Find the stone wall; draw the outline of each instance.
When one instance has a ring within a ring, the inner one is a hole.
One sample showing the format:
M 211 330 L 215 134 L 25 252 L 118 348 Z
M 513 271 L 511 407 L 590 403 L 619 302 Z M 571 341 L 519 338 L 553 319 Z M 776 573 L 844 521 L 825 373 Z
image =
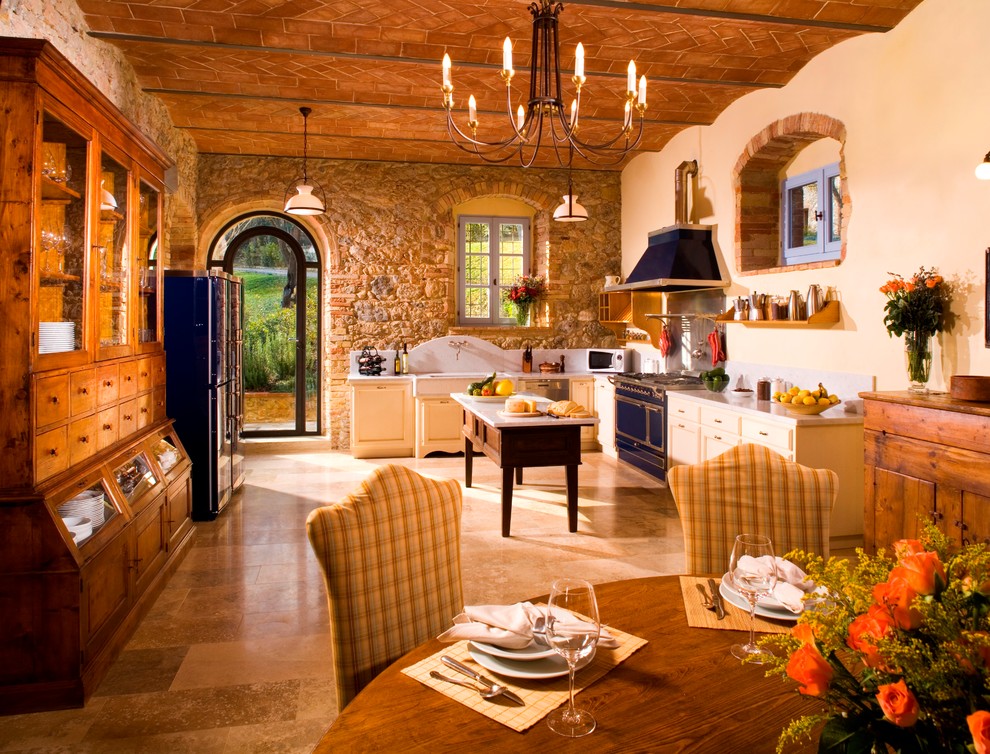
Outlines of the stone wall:
M 181 228 L 180 238 L 187 239 L 189 228 L 181 223 L 182 218 L 192 218 L 196 200 L 196 163 L 198 154 L 192 138 L 174 127 L 166 108 L 160 99 L 141 90 L 134 71 L 117 46 L 90 37 L 82 12 L 73 0 L 3 0 L 0 4 L 0 36 L 46 39 L 110 99 L 113 104 L 145 134 L 159 145 L 177 165 L 178 189 L 173 193 L 166 193 L 162 253 L 167 265 L 172 247 L 173 229 Z
M 567 186 L 566 172 L 466 166 L 310 160 L 309 171 L 327 188 L 327 213 L 309 222 L 322 246 L 324 279 L 322 310 L 324 397 L 324 425 L 334 448 L 349 448 L 349 391 L 346 385 L 350 351 L 373 345 L 380 351 L 458 333 L 479 336 L 505 348 L 518 348 L 526 341 L 539 348 L 576 348 L 613 343 L 614 335 L 598 324 L 598 298 L 605 275 L 620 273 L 620 177 L 618 173 L 576 172 L 575 184 L 592 219 L 578 224 L 553 223 L 550 218 Z M 537 328 L 456 328 L 456 233 L 453 210 L 460 203 L 482 197 L 514 197 L 536 208 L 532 233 L 538 272 L 548 276 L 551 291 Z M 194 265 L 204 265 L 211 240 L 224 224 L 243 212 L 260 209 L 279 210 L 286 188 L 299 173 L 299 160 L 202 155 L 199 162 L 197 226 L 201 235 Z

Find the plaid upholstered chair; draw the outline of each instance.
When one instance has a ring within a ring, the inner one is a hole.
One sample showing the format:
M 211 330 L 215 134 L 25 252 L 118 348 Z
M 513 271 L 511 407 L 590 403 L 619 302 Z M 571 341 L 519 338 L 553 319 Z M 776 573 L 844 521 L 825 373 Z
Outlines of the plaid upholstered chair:
M 312 510 L 306 522 L 307 536 L 324 573 L 329 605 L 331 641 L 339 711 L 378 673 L 408 651 L 450 627 L 453 618 L 463 609 L 460 548 L 462 492 L 457 481 L 428 479 L 403 466 L 389 465 L 376 469 L 355 492 L 341 502 Z
M 829 553 L 829 532 L 830 514 L 838 493 L 838 475 L 829 469 L 813 469 L 785 459 L 777 453 L 759 445 L 741 444 L 701 464 L 674 466 L 668 473 L 668 481 L 682 524 L 688 572 L 696 574 L 723 574 L 726 570 L 736 535 L 743 533 L 767 534 L 773 542 L 775 554 L 781 556 L 796 547 L 826 557 Z

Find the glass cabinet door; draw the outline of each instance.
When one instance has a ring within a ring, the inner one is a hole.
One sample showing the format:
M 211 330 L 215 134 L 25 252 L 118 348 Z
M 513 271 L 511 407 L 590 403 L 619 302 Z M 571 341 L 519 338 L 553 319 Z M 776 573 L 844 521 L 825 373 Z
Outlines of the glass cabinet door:
M 99 344 L 101 349 L 128 344 L 128 302 L 130 250 L 127 219 L 130 178 L 129 170 L 104 152 L 101 163 L 99 213 L 96 241 L 97 263 L 99 282 Z
M 171 471 L 184 459 L 184 454 L 180 445 L 171 434 L 166 434 L 153 445 L 152 451 L 160 468 L 165 475 L 169 476 Z
M 36 255 L 39 286 L 38 323 L 38 354 L 78 351 L 83 349 L 83 324 L 86 307 L 85 265 L 87 244 L 86 235 L 86 195 L 89 140 L 68 126 L 53 113 L 46 111 L 42 120 L 40 212 Z
M 103 481 L 99 480 L 87 489 L 58 505 L 57 512 L 77 548 L 81 546 L 119 514 Z
M 113 472 L 118 485 L 129 503 L 133 506 L 146 493 L 160 484 L 160 480 L 143 453 L 139 453 L 125 463 L 117 467 Z
M 139 343 L 150 343 L 159 341 L 159 218 L 160 196 L 159 191 L 145 182 L 141 180 L 139 195 L 138 246 L 136 252 L 136 261 L 138 281 L 137 338 Z

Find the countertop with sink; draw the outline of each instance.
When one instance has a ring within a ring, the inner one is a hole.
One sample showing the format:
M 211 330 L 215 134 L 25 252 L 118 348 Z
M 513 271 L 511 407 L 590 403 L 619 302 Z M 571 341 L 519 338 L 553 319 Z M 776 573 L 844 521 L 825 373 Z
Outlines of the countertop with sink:
M 453 392 L 463 391 L 469 383 L 483 379 L 491 375 L 491 369 L 487 372 L 443 372 L 419 374 L 394 375 L 390 374 L 371 376 L 352 374 L 348 375 L 348 384 L 363 384 L 371 382 L 400 384 L 411 382 L 414 396 L 448 396 Z M 497 371 L 496 379 L 510 379 L 517 384 L 524 381 L 587 379 L 593 378 L 596 373 L 578 372 L 552 373 L 539 373 L 507 372 Z

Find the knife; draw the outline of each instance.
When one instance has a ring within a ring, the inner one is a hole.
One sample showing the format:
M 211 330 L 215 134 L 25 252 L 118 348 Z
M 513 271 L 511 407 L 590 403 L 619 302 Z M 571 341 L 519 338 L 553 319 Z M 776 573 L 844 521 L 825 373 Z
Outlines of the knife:
M 717 583 L 710 577 L 707 582 L 712 593 L 712 600 L 716 611 L 717 619 L 720 620 L 724 619 L 726 614 L 723 599 L 719 591 Z
M 442 655 L 440 659 L 444 664 L 461 673 L 486 686 L 490 689 L 497 685 L 494 682 L 479 674 L 470 668 L 446 655 Z M 525 705 L 524 700 L 512 691 L 507 689 L 503 686 L 502 696 L 519 705 Z

